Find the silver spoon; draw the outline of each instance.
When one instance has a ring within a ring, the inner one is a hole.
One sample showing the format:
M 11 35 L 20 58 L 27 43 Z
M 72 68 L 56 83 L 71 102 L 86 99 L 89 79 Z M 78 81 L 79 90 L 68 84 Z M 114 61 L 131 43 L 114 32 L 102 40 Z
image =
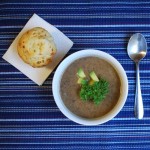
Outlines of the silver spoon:
M 130 39 L 127 47 L 127 51 L 130 58 L 135 62 L 136 66 L 136 92 L 135 96 L 134 111 L 135 117 L 139 119 L 142 119 L 144 114 L 143 103 L 141 91 L 140 82 L 139 66 L 140 60 L 144 58 L 147 52 L 147 45 L 146 40 L 142 34 L 138 33 L 134 34 L 133 34 Z

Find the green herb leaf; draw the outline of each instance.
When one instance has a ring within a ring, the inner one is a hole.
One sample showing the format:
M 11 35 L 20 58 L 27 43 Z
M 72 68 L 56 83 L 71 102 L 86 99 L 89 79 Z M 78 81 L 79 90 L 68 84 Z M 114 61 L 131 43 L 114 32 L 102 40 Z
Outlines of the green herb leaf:
M 91 85 L 87 82 L 84 82 L 84 84 L 81 84 L 80 97 L 83 101 L 93 100 L 96 105 L 97 105 L 103 100 L 104 100 L 109 90 L 109 83 L 105 80 L 101 79 L 97 82 L 93 82 L 95 83 Z

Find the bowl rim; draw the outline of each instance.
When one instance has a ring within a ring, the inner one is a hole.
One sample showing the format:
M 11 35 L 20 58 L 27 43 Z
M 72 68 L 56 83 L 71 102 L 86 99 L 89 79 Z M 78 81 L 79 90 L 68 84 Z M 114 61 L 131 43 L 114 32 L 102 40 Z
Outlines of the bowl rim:
M 124 69 L 117 59 L 114 58 L 114 57 L 107 53 L 99 50 L 93 49 L 84 49 L 86 50 L 81 50 L 74 53 L 65 58 L 59 65 L 55 72 L 52 83 L 52 91 L 55 102 L 57 106 L 64 115 L 71 120 L 79 124 L 84 125 L 97 125 L 102 124 L 112 119 L 120 112 L 124 105 L 126 101 L 128 93 L 128 81 L 126 73 Z M 120 78 L 121 82 L 121 87 L 120 92 L 121 94 L 119 99 L 117 103 L 112 110 L 103 116 L 102 117 L 90 119 L 81 117 L 76 115 L 69 110 L 64 104 L 60 94 L 60 84 L 62 77 L 63 73 L 64 73 L 68 66 L 76 60 L 85 57 L 96 57 L 101 58 L 105 60 L 113 66 L 116 70 Z

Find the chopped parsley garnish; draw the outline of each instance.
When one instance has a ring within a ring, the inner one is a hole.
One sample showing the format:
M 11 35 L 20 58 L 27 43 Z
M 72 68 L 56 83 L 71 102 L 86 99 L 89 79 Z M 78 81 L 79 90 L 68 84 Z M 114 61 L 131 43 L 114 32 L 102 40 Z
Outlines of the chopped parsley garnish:
M 100 104 L 100 102 L 104 100 L 109 91 L 109 84 L 106 80 L 102 79 L 98 79 L 98 81 L 93 81 L 93 79 L 89 81 L 88 80 L 84 78 L 85 79 L 79 79 L 81 80 L 80 83 L 81 87 L 79 95 L 80 95 L 81 100 L 86 101 L 92 100 L 96 105 Z M 96 75 L 95 72 L 94 75 Z

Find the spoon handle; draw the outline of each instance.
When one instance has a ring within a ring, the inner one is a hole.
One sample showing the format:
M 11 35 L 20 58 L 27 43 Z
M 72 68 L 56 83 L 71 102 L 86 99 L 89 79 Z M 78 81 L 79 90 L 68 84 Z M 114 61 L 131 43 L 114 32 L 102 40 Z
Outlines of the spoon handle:
M 141 92 L 140 81 L 139 67 L 139 63 L 136 63 L 136 93 L 135 97 L 134 110 L 135 117 L 138 119 L 142 119 L 144 114 L 143 103 Z

